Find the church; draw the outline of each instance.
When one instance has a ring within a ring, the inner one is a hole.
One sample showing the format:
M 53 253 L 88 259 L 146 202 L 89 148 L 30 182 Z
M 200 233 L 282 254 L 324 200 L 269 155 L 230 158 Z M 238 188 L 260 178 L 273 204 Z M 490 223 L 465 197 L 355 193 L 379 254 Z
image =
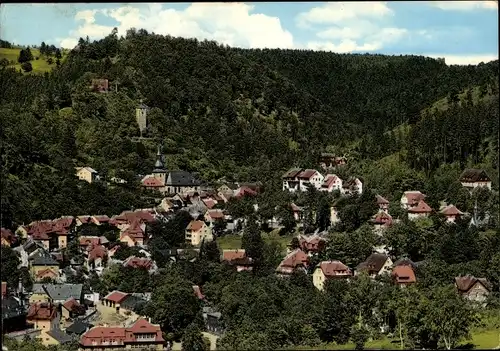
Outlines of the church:
M 158 147 L 157 154 L 157 158 L 155 163 L 155 167 L 151 174 L 146 176 L 142 179 L 142 185 L 146 188 L 158 191 L 164 195 L 170 195 L 179 194 L 184 196 L 191 192 L 198 192 L 200 189 L 201 182 L 195 178 L 191 173 L 185 171 L 175 170 L 167 170 L 164 166 L 164 159 L 159 145 Z

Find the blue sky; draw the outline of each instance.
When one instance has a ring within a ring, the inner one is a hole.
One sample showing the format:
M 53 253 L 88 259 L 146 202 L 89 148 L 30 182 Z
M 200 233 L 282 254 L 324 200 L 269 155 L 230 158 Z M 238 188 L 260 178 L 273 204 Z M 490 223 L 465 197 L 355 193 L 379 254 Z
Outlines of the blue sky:
M 1 38 L 22 45 L 39 45 L 42 41 L 71 49 L 80 37 L 98 39 L 108 35 L 115 26 L 123 36 L 130 27 L 141 28 L 160 34 L 214 40 L 231 46 L 246 47 L 294 48 L 346 52 L 394 54 L 413 54 L 445 58 L 448 64 L 473 64 L 498 59 L 498 1 L 438 1 L 368 2 L 246 3 L 154 3 L 47 4 L 1 4 L 0 31 Z

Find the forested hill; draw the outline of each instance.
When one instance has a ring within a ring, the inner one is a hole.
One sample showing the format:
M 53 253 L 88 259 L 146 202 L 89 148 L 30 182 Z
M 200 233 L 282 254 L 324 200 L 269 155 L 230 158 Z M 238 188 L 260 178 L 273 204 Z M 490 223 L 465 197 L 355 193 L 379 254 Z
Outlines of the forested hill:
M 129 30 L 125 38 L 119 38 L 115 32 L 96 43 L 82 40 L 59 67 L 42 76 L 21 74 L 9 68 L 0 70 L 2 134 L 2 178 L 6 191 L 2 192 L 3 216 L 17 221 L 51 217 L 63 208 L 79 211 L 91 212 L 116 210 L 111 204 L 98 198 L 107 194 L 104 190 L 94 191 L 92 201 L 81 198 L 70 175 L 76 165 L 88 164 L 109 178 L 116 175 L 132 181 L 135 174 L 145 174 L 152 169 L 157 142 L 165 146 L 168 166 L 198 173 L 203 180 L 211 182 L 224 176 L 230 180 L 261 180 L 278 189 L 280 173 L 293 165 L 316 167 L 318 153 L 327 150 L 350 155 L 351 172 L 359 172 L 367 164 L 397 154 L 405 166 L 432 173 L 441 162 L 458 162 L 461 168 L 468 162 L 483 163 L 499 148 L 492 138 L 498 131 L 498 100 L 457 106 L 439 114 L 448 127 L 432 123 L 434 143 L 440 139 L 440 133 L 450 133 L 449 145 L 414 144 L 409 135 L 420 134 L 421 122 L 420 111 L 447 96 L 454 102 L 459 92 L 475 87 L 485 95 L 498 96 L 498 61 L 476 66 L 447 66 L 441 60 L 412 56 L 355 55 L 295 50 L 247 50 L 230 48 L 216 43 L 149 34 L 143 30 Z M 140 133 L 135 120 L 135 108 L 141 99 L 151 107 L 151 140 L 139 142 L 131 140 Z M 455 114 L 482 122 L 457 141 L 452 136 L 467 127 L 452 123 Z M 88 88 L 92 78 L 109 78 L 113 91 L 107 94 L 92 93 Z M 410 125 L 410 134 L 403 136 L 389 132 L 404 121 Z M 123 206 L 131 206 L 138 191 L 131 186 Z M 431 149 L 444 147 L 441 158 L 434 157 Z M 435 116 L 427 116 L 425 128 L 429 128 Z M 372 181 L 372 188 L 388 186 Z M 56 207 L 54 197 L 62 199 Z M 480 140 L 473 144 L 468 138 Z

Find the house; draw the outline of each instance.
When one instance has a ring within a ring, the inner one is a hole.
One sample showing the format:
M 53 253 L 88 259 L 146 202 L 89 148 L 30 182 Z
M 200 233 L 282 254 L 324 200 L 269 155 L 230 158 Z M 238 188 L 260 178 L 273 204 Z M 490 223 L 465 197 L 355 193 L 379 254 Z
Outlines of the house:
M 66 333 L 71 336 L 80 336 L 93 327 L 93 325 L 89 323 L 79 319 L 77 319 L 74 323 L 68 326 L 65 330 Z
M 100 245 L 101 241 L 100 242 L 100 237 L 96 236 L 80 236 L 79 239 L 79 244 L 81 249 L 87 251 L 88 248 Z
M 74 298 L 70 298 L 64 302 L 61 306 L 61 316 L 63 320 L 68 320 L 85 314 L 85 306 L 84 306 L 78 301 Z
M 323 184 L 324 178 L 318 171 L 311 169 L 293 168 L 288 171 L 282 176 L 283 182 L 283 189 L 291 192 L 302 191 L 307 191 L 309 185 L 313 185 L 316 189 L 320 189 L 322 184 Z
M 380 253 L 372 253 L 365 261 L 359 264 L 356 268 L 356 275 L 362 272 L 366 272 L 369 276 L 373 277 L 387 273 L 389 273 L 393 264 L 392 260 L 386 254 Z
M 76 172 L 76 176 L 81 180 L 91 183 L 95 182 L 97 179 L 97 175 L 98 175 L 97 171 L 90 167 L 75 167 Z
M 130 256 L 123 262 L 123 266 L 125 267 L 136 268 L 143 268 L 152 273 L 156 271 L 157 267 L 154 261 L 150 258 L 142 257 Z
M 413 220 L 420 218 L 424 218 L 429 216 L 432 212 L 432 210 L 429 205 L 426 204 L 424 200 L 420 200 L 417 206 L 412 207 L 408 209 L 408 219 Z
M 451 204 L 441 209 L 439 212 L 445 216 L 447 221 L 450 222 L 454 223 L 456 220 L 464 215 L 464 213 L 457 209 L 454 205 Z
M 200 189 L 201 182 L 194 177 L 191 173 L 179 170 L 168 170 L 164 169 L 163 156 L 160 147 L 158 147 L 157 156 L 157 160 L 155 164 L 155 168 L 150 175 L 145 176 L 142 180 L 142 185 L 146 188 L 158 191 L 163 194 L 179 194 L 183 195 L 193 191 L 199 191 Z
M 205 216 L 204 217 L 206 222 L 210 223 L 211 226 L 213 226 L 216 221 L 223 221 L 225 218 L 225 216 L 222 210 L 211 210 L 209 209 L 205 214 Z
M 186 242 L 194 246 L 199 246 L 203 240 L 208 241 L 213 241 L 212 227 L 206 225 L 204 221 L 197 220 L 193 220 L 187 226 L 185 234 Z
M 88 247 L 87 265 L 89 269 L 90 268 L 100 270 L 105 267 L 108 257 L 108 250 L 102 245 L 93 245 Z
M 2 313 L 2 332 L 7 333 L 15 331 L 22 330 L 26 328 L 26 318 L 27 312 L 22 300 L 13 296 L 4 295 L 3 289 L 4 285 L 2 282 L 1 315 Z
M 348 267 L 338 260 L 332 261 L 323 261 L 319 263 L 315 270 L 313 274 L 313 283 L 315 287 L 319 290 L 323 290 L 325 282 L 330 279 L 347 279 L 352 276 L 352 272 L 349 267 Z
M 321 191 L 332 192 L 336 190 L 342 192 L 343 185 L 343 181 L 339 177 L 334 174 L 327 174 L 325 177 L 320 189 Z
M 244 249 L 237 249 L 235 250 L 223 250 L 222 255 L 222 262 L 224 262 L 231 266 L 236 268 L 237 272 L 246 271 L 253 271 L 253 261 L 251 257 L 247 257 Z
M 233 183 L 227 183 L 222 185 L 216 190 L 220 193 L 227 199 L 229 200 L 230 198 L 234 196 L 235 192 L 238 188 L 238 185 Z
M 302 235 L 299 236 L 299 241 L 300 249 L 305 252 L 309 254 L 316 253 L 323 251 L 326 245 L 326 240 L 318 235 L 316 234 L 310 236 Z
M 140 220 L 134 220 L 131 224 L 125 225 L 121 231 L 120 236 L 120 241 L 126 243 L 129 247 L 138 246 L 144 246 L 146 237 L 145 234 L 145 224 L 138 221 Z
M 11 247 L 10 246 L 15 243 L 16 239 L 15 235 L 13 234 L 11 230 L 5 228 L 1 228 L 1 245 L 7 246 Z
M 52 221 L 52 227 L 48 235 L 57 235 L 57 248 L 61 249 L 67 247 L 68 238 L 74 233 L 74 229 L 76 225 L 76 219 L 72 216 L 63 216 Z
M 341 192 L 346 195 L 350 195 L 355 194 L 361 195 L 363 191 L 363 185 L 362 181 L 358 178 L 356 177 L 352 177 L 343 183 Z
M 41 281 L 45 277 L 49 277 L 55 279 L 59 277 L 59 263 L 53 259 L 49 253 L 42 249 L 37 251 L 36 251 L 30 259 L 31 260 L 30 265 L 31 266 L 30 271 L 31 275 L 34 277 L 35 281 Z
M 208 312 L 203 312 L 203 315 L 205 322 L 206 329 L 209 333 L 214 334 L 220 336 L 224 333 L 225 329 L 221 320 L 222 314 L 219 312 L 213 311 L 211 308 Z
M 60 315 L 55 305 L 45 302 L 41 302 L 30 305 L 26 318 L 27 322 L 28 323 L 34 326 L 34 328 L 40 330 L 41 332 L 40 336 L 38 337 L 43 345 L 46 346 L 57 344 L 59 343 L 53 336 L 47 333 L 56 330 L 60 330 Z
M 334 205 L 330 207 L 330 223 L 332 226 L 340 222 L 339 212 L 337 207 Z
M 393 280 L 397 285 L 401 286 L 405 286 L 416 283 L 416 277 L 412 265 L 400 264 L 400 265 L 396 265 L 393 269 L 391 275 Z
M 489 283 L 486 278 L 476 278 L 470 275 L 460 276 L 455 278 L 455 285 L 458 291 L 462 296 L 471 301 L 480 303 L 484 303 L 491 292 L 491 287 Z
M 29 300 L 31 304 L 38 303 L 49 302 L 56 305 L 63 304 L 67 301 L 71 299 L 76 300 L 79 304 L 83 303 L 83 284 L 33 284 L 33 292 Z
M 91 89 L 96 92 L 104 93 L 108 91 L 109 91 L 109 83 L 108 79 L 92 79 L 91 84 Z
M 288 254 L 282 261 L 279 265 L 276 270 L 277 275 L 281 277 L 285 277 L 289 276 L 296 271 L 301 270 L 306 272 L 307 268 L 309 264 L 309 256 L 305 252 L 300 249 L 296 249 Z
M 393 222 L 392 218 L 393 217 L 383 210 L 379 210 L 379 212 L 372 217 L 371 222 L 374 226 L 374 230 L 375 232 L 380 234 L 382 230 L 383 230 L 391 226 Z
M 319 164 L 323 169 L 333 168 L 333 167 L 345 165 L 347 162 L 346 158 L 337 156 L 335 154 L 329 153 L 321 153 Z
M 378 206 L 380 210 L 387 212 L 389 208 L 389 204 L 390 204 L 388 200 L 379 195 L 376 195 L 376 201 Z
M 419 202 L 425 198 L 427 196 L 418 191 L 407 191 L 403 193 L 403 194 L 400 201 L 401 205 L 402 208 L 408 210 L 409 208 L 417 206 Z
M 239 199 L 245 196 L 256 196 L 258 193 L 250 188 L 246 186 L 240 186 L 235 192 L 235 193 L 234 197 Z
M 79 351 L 105 350 L 132 349 L 165 350 L 165 340 L 163 339 L 162 332 L 159 325 L 152 324 L 143 318 L 139 318 L 136 322 L 129 327 L 102 327 L 104 326 L 93 327 L 82 335 L 79 342 L 80 346 Z
M 120 305 L 129 295 L 128 293 L 120 292 L 122 291 L 115 290 L 104 297 L 102 301 L 102 304 L 109 307 L 115 308 L 117 313 L 119 313 L 120 309 Z
M 254 192 L 258 194 L 262 192 L 263 185 L 262 182 L 258 181 L 254 182 L 244 182 L 238 183 L 239 188 L 244 188 L 242 187 L 248 188 Z
M 491 190 L 491 180 L 484 170 L 480 169 L 465 169 L 459 179 L 462 185 L 470 190 L 472 190 L 478 187 L 485 187 Z

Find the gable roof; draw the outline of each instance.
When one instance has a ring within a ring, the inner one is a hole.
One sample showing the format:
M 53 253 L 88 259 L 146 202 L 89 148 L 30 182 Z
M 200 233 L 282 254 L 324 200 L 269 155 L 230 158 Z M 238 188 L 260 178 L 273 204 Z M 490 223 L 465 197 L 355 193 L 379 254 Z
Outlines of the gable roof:
M 413 269 L 412 266 L 408 265 L 399 265 L 395 267 L 394 267 L 391 274 L 396 281 L 397 283 L 402 284 L 411 283 L 415 283 L 416 281 L 416 277 Z
M 317 173 L 319 173 L 316 170 L 312 169 L 305 169 L 305 170 L 301 172 L 298 176 L 298 178 L 305 179 L 309 179 L 315 175 Z
M 440 213 L 446 216 L 456 216 L 463 215 L 464 213 L 457 209 L 454 205 L 450 204 L 441 210 Z
M 166 185 L 177 186 L 198 186 L 202 183 L 201 182 L 195 178 L 192 174 L 186 171 L 183 171 L 178 170 L 174 171 L 168 171 L 169 174 L 166 180 Z
M 491 181 L 490 177 L 489 177 L 483 169 L 465 169 L 462 173 L 459 179 L 459 181 L 464 182 L 477 182 L 482 180 L 480 179 L 484 179 L 484 181 Z
M 432 212 L 432 210 L 429 205 L 428 206 L 424 200 L 420 200 L 418 203 L 418 205 L 409 209 L 408 210 L 409 213 L 428 213 Z
M 374 252 L 365 261 L 359 264 L 356 268 L 359 271 L 367 270 L 369 271 L 379 273 L 382 268 L 386 262 L 388 258 L 386 254 Z
M 481 284 L 489 291 L 491 291 L 491 287 L 487 279 L 485 278 L 477 278 L 473 276 L 469 275 L 465 276 L 456 277 L 455 279 L 455 283 L 457 287 L 458 290 L 463 293 L 467 293 L 476 283 L 480 283 Z
M 383 211 L 380 211 L 372 217 L 372 223 L 377 224 L 384 225 L 388 225 L 392 224 L 392 216 L 387 213 Z
M 32 260 L 32 265 L 39 266 L 59 266 L 59 264 L 56 260 L 52 258 L 50 254 L 43 249 L 37 249 L 39 250 L 35 252 L 31 258 Z
M 202 229 L 205 224 L 203 221 L 199 220 L 192 220 L 188 225 L 186 229 L 188 230 L 195 231 L 195 232 L 200 230 L 201 229 Z
M 52 320 L 56 317 L 57 313 L 56 307 L 52 304 L 46 303 L 37 303 L 30 305 L 27 315 L 27 320 Z
M 405 191 L 402 197 L 406 197 L 409 205 L 412 205 L 416 204 L 421 200 L 422 200 L 427 196 L 425 195 L 419 191 Z
M 223 250 L 223 252 L 222 256 L 223 261 L 227 261 L 230 262 L 239 259 L 245 258 L 245 250 L 243 249 L 235 249 L 233 250 Z
M 163 182 L 159 179 L 154 177 L 147 177 L 142 180 L 142 185 L 148 187 L 160 187 L 164 186 Z
M 224 219 L 224 214 L 222 210 L 209 210 L 208 212 L 209 216 L 213 219 Z
M 331 261 L 323 261 L 318 264 L 318 266 L 326 277 L 329 278 L 341 275 L 351 275 L 352 273 L 349 267 L 348 267 L 341 262 L 337 260 L 333 260 Z
M 67 299 L 63 304 L 62 306 L 67 310 L 71 312 L 78 308 L 80 305 L 80 304 L 74 297 Z
M 377 204 L 381 205 L 384 204 L 389 204 L 389 201 L 383 197 L 377 194 L 376 197 Z
M 124 261 L 123 266 L 127 267 L 136 268 L 144 268 L 148 270 L 152 268 L 154 263 L 150 258 L 131 256 Z
M 72 298 L 77 300 L 77 301 L 81 299 L 83 287 L 83 284 L 42 284 L 38 283 L 33 285 L 33 292 L 42 293 L 47 293 L 50 298 L 57 301 L 65 301 Z
M 84 333 L 87 329 L 92 327 L 93 325 L 79 319 L 78 318 L 75 322 L 66 328 L 65 332 L 70 333 L 76 334 L 80 335 Z
M 300 266 L 307 267 L 309 260 L 308 255 L 300 249 L 296 249 L 288 254 L 282 261 L 279 265 L 276 270 L 279 273 L 285 274 L 289 274 L 293 272 L 296 268 Z
M 98 258 L 104 259 L 103 258 L 107 257 L 108 253 L 106 248 L 104 246 L 100 245 L 96 245 L 95 247 L 94 245 L 88 253 L 88 258 L 90 262 L 94 261 Z
M 284 178 L 294 178 L 298 177 L 301 172 L 302 172 L 302 168 L 291 168 L 281 177 Z
M 119 303 L 121 302 L 130 295 L 128 293 L 120 292 L 122 291 L 115 290 L 104 297 L 104 299 L 117 303 Z

